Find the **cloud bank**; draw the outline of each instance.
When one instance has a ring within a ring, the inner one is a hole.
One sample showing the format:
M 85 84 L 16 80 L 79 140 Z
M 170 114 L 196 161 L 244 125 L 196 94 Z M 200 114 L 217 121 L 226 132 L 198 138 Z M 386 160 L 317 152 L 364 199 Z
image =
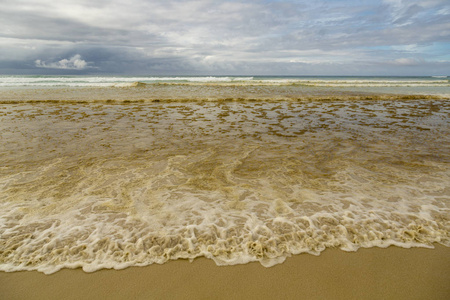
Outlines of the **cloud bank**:
M 68 70 L 83 70 L 87 68 L 88 64 L 85 60 L 81 59 L 81 55 L 77 54 L 68 59 L 63 59 L 59 61 L 55 62 L 51 62 L 49 63 L 42 61 L 39 59 L 35 61 L 35 66 L 39 68 L 65 69 Z
M 281 0 L 225 1 L 203 0 L 130 0 L 126 2 L 115 0 L 63 0 L 59 1 L 41 0 L 19 0 L 2 3 L 0 13 L 0 73 L 45 73 L 52 72 L 127 74 L 177 75 L 181 74 L 318 75 L 431 75 L 443 73 L 450 69 L 450 3 L 446 0 L 350 0 L 328 1 Z

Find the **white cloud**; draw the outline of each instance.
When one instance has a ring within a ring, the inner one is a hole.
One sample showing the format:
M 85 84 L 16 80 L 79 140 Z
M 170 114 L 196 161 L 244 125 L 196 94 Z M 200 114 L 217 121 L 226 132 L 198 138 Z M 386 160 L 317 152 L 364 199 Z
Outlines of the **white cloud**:
M 39 60 L 39 59 L 35 61 L 35 66 L 41 68 L 63 69 L 72 70 L 81 70 L 85 69 L 89 67 L 87 62 L 85 60 L 81 59 L 81 55 L 77 54 L 68 59 L 64 59 L 60 60 L 60 61 L 47 63 L 47 62 Z

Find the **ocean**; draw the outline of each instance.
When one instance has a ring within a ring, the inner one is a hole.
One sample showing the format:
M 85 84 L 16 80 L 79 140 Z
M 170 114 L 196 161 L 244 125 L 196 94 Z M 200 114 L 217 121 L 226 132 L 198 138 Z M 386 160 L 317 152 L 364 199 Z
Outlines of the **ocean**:
M 223 266 L 257 261 L 267 267 L 282 263 L 287 257 L 303 253 L 318 255 L 327 248 L 355 251 L 362 247 L 432 247 L 437 243 L 450 247 L 450 84 L 448 77 L 302 77 L 214 76 L 158 77 L 144 76 L 122 77 L 56 76 L 0 76 L 0 271 L 35 270 L 49 274 L 64 268 L 83 268 L 87 273 L 104 268 L 118 269 L 204 256 Z

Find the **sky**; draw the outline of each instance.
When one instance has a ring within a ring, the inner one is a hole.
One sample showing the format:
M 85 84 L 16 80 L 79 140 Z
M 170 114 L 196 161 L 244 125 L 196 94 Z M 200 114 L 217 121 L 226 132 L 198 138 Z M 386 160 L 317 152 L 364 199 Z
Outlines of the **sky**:
M 250 0 L 246 1 L 196 0 L 38 0 L 0 0 L 0 74 L 93 75 L 322 75 L 382 75 L 389 76 L 450 75 L 450 0 L 307 0 Z

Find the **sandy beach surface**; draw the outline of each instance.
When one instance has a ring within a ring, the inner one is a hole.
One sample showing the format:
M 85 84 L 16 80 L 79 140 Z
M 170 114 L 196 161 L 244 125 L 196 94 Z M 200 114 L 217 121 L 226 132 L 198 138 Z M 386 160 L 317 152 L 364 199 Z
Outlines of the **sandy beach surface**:
M 134 267 L 121 270 L 103 270 L 88 274 L 79 269 L 64 269 L 51 275 L 47 275 L 37 272 L 0 272 L 0 299 L 450 299 L 450 249 L 437 244 L 435 249 L 416 248 L 406 249 L 398 247 L 361 249 L 356 252 L 346 252 L 335 249 L 328 249 L 319 256 L 304 254 L 288 258 L 285 263 L 267 269 L 258 263 L 220 267 L 216 266 L 212 260 L 200 258 L 191 263 L 186 260 L 179 260 L 160 265 L 152 265 L 145 267 Z

